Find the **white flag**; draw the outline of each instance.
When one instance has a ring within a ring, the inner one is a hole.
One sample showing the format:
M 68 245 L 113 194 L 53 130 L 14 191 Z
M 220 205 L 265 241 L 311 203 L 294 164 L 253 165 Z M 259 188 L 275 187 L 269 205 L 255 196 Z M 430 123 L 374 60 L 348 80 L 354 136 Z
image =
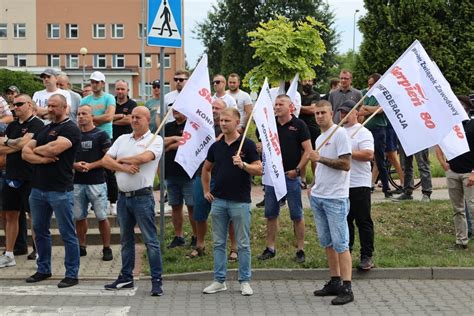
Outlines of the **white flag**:
M 455 125 L 468 118 L 466 113 L 441 72 L 431 60 L 420 43 L 416 40 L 369 91 L 366 95 L 375 97 L 394 128 L 407 155 L 411 155 L 424 149 L 441 143 Z
M 299 115 L 301 108 L 301 97 L 298 91 L 297 92 L 299 78 L 299 74 L 297 73 L 293 79 L 286 93 L 290 98 L 295 108 L 293 114 L 297 117 L 299 117 Z
M 206 157 L 209 148 L 215 141 L 214 123 L 213 118 L 211 102 L 210 83 L 208 69 L 207 56 L 205 53 L 184 87 L 176 99 L 173 105 L 173 109 L 181 113 L 187 117 L 187 121 L 183 133 L 184 140 L 178 148 L 175 161 L 180 164 L 191 178 Z
M 462 124 L 456 124 L 450 132 L 439 144 L 448 161 L 458 156 L 470 151 L 470 150 L 465 133 L 464 129 Z
M 261 91 L 255 105 L 253 115 L 260 137 L 262 144 L 262 153 L 263 173 L 262 182 L 266 185 L 273 186 L 277 200 L 279 200 L 284 197 L 287 193 L 285 177 L 280 146 L 273 107 L 274 100 L 272 99 L 267 79 L 266 78 Z

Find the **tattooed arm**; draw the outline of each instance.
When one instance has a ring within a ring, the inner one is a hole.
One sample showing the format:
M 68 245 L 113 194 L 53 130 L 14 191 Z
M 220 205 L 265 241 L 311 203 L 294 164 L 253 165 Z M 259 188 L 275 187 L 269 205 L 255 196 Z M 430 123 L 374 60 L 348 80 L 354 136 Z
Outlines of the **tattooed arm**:
M 350 170 L 351 160 L 351 155 L 349 154 L 342 155 L 340 156 L 336 159 L 332 159 L 320 156 L 318 152 L 313 150 L 310 154 L 309 158 L 312 162 L 316 162 L 321 163 L 329 167 L 334 169 L 348 171 Z

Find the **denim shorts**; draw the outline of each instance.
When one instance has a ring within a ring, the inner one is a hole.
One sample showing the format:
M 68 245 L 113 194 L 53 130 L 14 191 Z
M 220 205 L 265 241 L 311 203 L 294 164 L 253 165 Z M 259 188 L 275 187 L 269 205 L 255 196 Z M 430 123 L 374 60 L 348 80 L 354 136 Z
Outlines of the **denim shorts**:
M 107 216 L 107 210 L 108 206 L 107 199 L 107 186 L 105 182 L 101 184 L 74 184 L 74 214 L 75 220 L 81 220 L 87 218 L 88 211 L 88 207 L 89 203 L 91 203 L 96 217 L 98 221 L 106 220 Z
M 288 205 L 290 213 L 290 217 L 292 221 L 300 221 L 303 217 L 303 211 L 301 193 L 301 178 L 299 177 L 292 179 L 285 177 L 287 192 L 286 198 Z M 278 218 L 280 211 L 280 207 L 279 203 L 276 198 L 274 187 L 265 185 L 265 217 L 271 219 Z
M 349 249 L 349 232 L 347 220 L 347 216 L 349 211 L 349 198 L 333 199 L 328 199 L 311 196 L 311 200 L 310 200 L 317 231 L 321 246 L 325 248 L 331 247 L 338 253 L 342 253 Z
M 204 198 L 204 194 L 201 180 L 203 179 L 197 175 L 193 182 L 193 199 L 194 203 L 193 210 L 193 218 L 195 221 L 202 222 L 207 220 L 211 209 L 211 204 Z M 214 182 L 211 177 L 210 189 L 212 190 L 214 186 Z
M 184 204 L 188 206 L 194 206 L 193 193 L 193 179 L 186 179 L 174 177 L 169 177 L 171 178 L 166 179 L 166 184 L 168 195 L 168 205 L 173 206 L 182 205 L 184 199 Z

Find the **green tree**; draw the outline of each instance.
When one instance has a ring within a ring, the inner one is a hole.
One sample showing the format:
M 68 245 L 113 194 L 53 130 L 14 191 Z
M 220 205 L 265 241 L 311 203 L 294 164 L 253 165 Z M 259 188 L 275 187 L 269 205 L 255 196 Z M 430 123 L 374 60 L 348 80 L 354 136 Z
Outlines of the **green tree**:
M 321 36 L 327 51 L 322 57 L 321 65 L 314 67 L 318 81 L 323 81 L 327 79 L 329 69 L 335 64 L 336 48 L 339 41 L 338 36 L 334 28 L 334 15 L 326 1 L 320 0 L 302 0 L 298 1 L 278 0 L 249 0 L 245 1 L 239 0 L 222 0 L 212 7 L 205 21 L 199 24 L 195 33 L 205 46 L 205 51 L 208 55 L 210 72 L 228 74 L 232 72 L 237 72 L 243 77 L 248 71 L 263 62 L 253 56 L 256 50 L 249 45 L 251 39 L 247 36 L 248 32 L 256 30 L 260 22 L 267 22 L 279 15 L 287 17 L 291 22 L 301 21 L 303 17 L 310 16 L 325 25 L 327 29 L 321 30 Z
M 442 0 L 420 0 L 416 1 L 406 0 L 364 0 L 367 14 L 359 20 L 358 24 L 364 38 L 360 47 L 360 56 L 357 60 L 355 71 L 355 77 L 366 77 L 374 72 L 384 73 L 410 45 L 416 38 L 420 41 L 430 57 L 434 60 L 456 93 L 468 93 L 473 86 L 472 57 L 474 26 L 472 19 L 474 11 L 471 1 L 463 0 L 446 1 Z
M 22 93 L 25 93 L 32 96 L 34 92 L 40 90 L 44 89 L 44 87 L 41 80 L 34 75 L 30 73 L 21 71 L 12 71 L 5 69 L 0 69 L 0 88 L 2 92 L 7 88 L 12 85 L 14 85 L 18 87 Z

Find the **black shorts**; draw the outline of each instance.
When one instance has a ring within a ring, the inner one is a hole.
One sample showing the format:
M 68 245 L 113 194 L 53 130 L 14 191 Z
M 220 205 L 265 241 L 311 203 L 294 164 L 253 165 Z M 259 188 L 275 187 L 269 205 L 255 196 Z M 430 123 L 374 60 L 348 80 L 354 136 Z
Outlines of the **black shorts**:
M 3 186 L 2 196 L 3 202 L 3 211 L 23 211 L 28 212 L 30 211 L 29 204 L 29 196 L 31 191 L 31 187 L 29 182 L 24 182 L 19 188 L 15 188 L 11 187 L 6 183 L 4 181 Z

